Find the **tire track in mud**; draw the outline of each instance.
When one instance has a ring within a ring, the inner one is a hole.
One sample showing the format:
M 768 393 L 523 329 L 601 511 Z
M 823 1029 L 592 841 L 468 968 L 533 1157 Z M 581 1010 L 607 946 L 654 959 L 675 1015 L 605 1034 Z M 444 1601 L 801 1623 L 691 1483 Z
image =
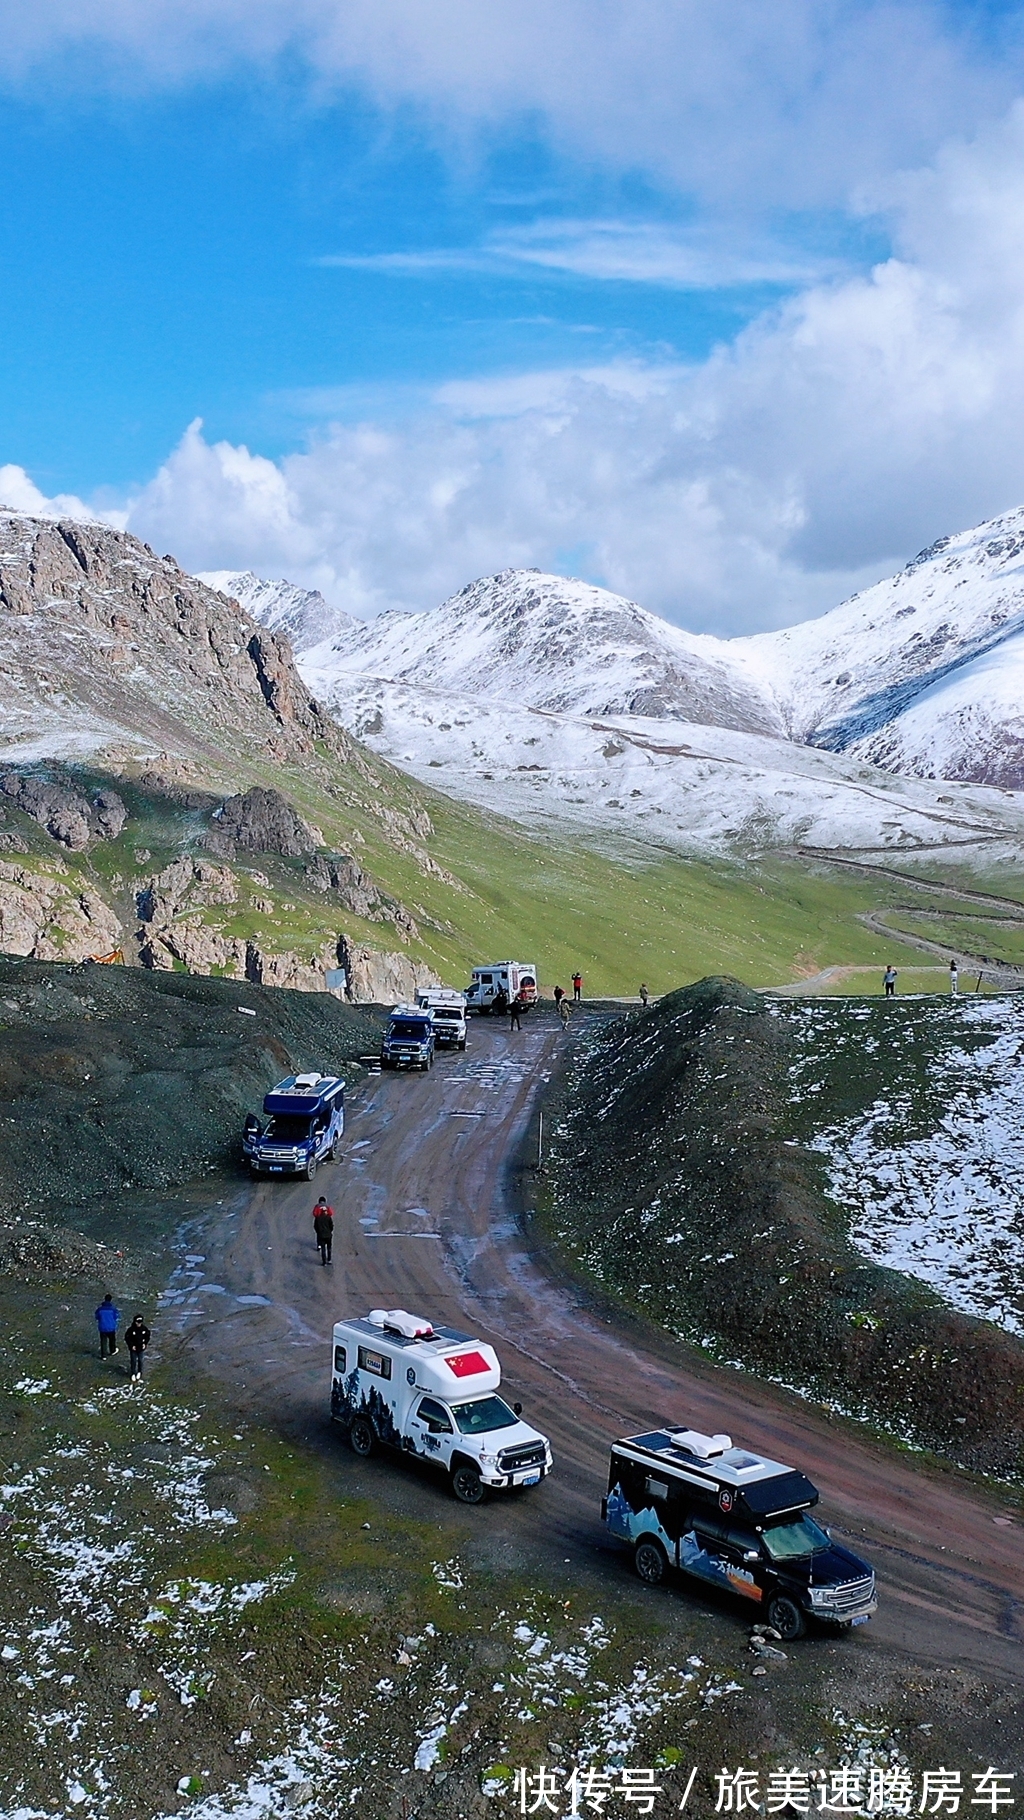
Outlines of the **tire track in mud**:
M 454 1504 L 443 1483 L 400 1461 L 354 1462 L 327 1418 L 330 1334 L 334 1320 L 378 1306 L 398 1306 L 477 1333 L 498 1347 L 510 1394 L 522 1397 L 528 1418 L 551 1436 L 556 1465 L 551 1478 L 535 1493 L 493 1500 L 486 1508 L 488 1545 L 523 1559 L 575 1560 L 582 1570 L 599 1569 L 611 1552 L 598 1518 L 611 1438 L 666 1418 L 732 1434 L 744 1444 L 805 1469 L 821 1489 L 823 1518 L 875 1563 L 881 1584 L 879 1613 L 850 1646 L 904 1654 L 921 1663 L 961 1663 L 1016 1679 L 1024 1666 L 1024 1527 L 983 1496 L 831 1421 L 816 1407 L 745 1375 L 714 1367 L 667 1340 L 609 1320 L 568 1283 L 547 1273 L 516 1224 L 509 1171 L 564 1037 L 541 1015 L 517 1035 L 475 1019 L 466 1055 L 439 1056 L 430 1075 L 372 1075 L 351 1095 L 343 1155 L 309 1183 L 262 1182 L 240 1192 L 197 1241 L 191 1233 L 192 1276 L 169 1307 L 186 1347 L 231 1389 L 240 1411 L 330 1453 L 360 1492 L 433 1519 L 461 1545 L 480 1532 L 480 1516 Z M 311 1208 L 322 1190 L 336 1209 L 334 1264 L 321 1267 L 312 1236 Z

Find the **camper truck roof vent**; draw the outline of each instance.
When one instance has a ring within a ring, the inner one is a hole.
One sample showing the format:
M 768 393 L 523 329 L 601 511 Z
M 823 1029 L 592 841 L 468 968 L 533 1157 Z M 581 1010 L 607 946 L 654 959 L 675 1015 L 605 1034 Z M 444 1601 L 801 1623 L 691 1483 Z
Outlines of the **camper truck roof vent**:
M 676 1444 L 697 1458 L 707 1460 L 723 1454 L 732 1448 L 732 1438 L 724 1433 L 709 1436 L 687 1429 L 673 1429 L 673 1433 Z
M 390 1310 L 375 1309 L 370 1311 L 368 1318 L 371 1323 L 406 1339 L 429 1338 L 434 1334 L 431 1322 L 400 1309 Z
M 299 1090 L 309 1090 L 315 1088 L 324 1077 L 319 1072 L 309 1072 L 295 1075 L 295 1088 Z

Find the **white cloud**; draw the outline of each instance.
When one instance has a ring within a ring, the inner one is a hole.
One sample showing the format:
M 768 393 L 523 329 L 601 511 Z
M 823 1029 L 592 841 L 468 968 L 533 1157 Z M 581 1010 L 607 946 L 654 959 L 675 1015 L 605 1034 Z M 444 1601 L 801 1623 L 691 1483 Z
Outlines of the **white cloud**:
M 99 516 L 74 495 L 58 495 L 49 498 L 37 487 L 22 467 L 15 464 L 0 465 L 0 508 L 38 516 L 75 519 L 81 521 L 89 521 Z
M 1 0 L 0 69 L 12 80 L 41 84 L 49 73 L 64 101 L 77 84 L 173 85 L 249 68 L 271 73 L 280 61 L 292 83 L 296 60 L 304 61 L 318 99 L 359 88 L 386 109 L 412 107 L 431 123 L 441 144 L 459 150 L 480 129 L 528 119 L 572 158 L 608 160 L 615 168 L 653 172 L 681 190 L 715 204 L 753 196 L 759 207 L 807 208 L 844 202 L 851 188 L 927 157 L 941 140 L 1007 105 L 1014 92 L 1015 40 L 994 51 L 972 27 L 972 11 L 925 0 L 707 0 L 516 0 L 431 0 L 162 0 Z

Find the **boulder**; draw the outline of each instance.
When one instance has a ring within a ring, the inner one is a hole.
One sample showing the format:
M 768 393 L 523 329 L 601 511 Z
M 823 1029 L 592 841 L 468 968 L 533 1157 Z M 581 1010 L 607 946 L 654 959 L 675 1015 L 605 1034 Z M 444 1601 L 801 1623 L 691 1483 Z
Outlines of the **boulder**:
M 115 839 L 121 832 L 127 819 L 127 810 L 120 796 L 111 789 L 98 790 L 91 798 L 73 784 L 11 772 L 0 778 L 0 790 L 20 810 L 31 817 L 54 839 L 73 851 L 83 851 L 94 839 Z
M 271 787 L 255 786 L 244 793 L 229 798 L 214 812 L 211 829 L 204 842 L 211 851 L 228 855 L 239 849 L 280 854 L 285 857 L 301 857 L 315 852 L 318 842 L 315 833 L 281 792 Z

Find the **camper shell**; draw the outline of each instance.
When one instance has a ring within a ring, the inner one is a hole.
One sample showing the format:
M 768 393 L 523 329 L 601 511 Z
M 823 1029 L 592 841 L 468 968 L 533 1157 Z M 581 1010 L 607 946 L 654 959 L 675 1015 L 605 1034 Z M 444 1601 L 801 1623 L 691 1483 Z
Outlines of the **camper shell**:
M 534 964 L 511 961 L 506 961 L 473 968 L 471 983 L 465 995 L 467 1009 L 486 1014 L 492 1010 L 495 1000 L 502 991 L 509 1003 L 517 999 L 521 1005 L 532 1005 L 538 998 L 537 970 Z
M 429 987 L 418 990 L 416 1001 L 418 1006 L 431 1012 L 433 1021 L 435 1047 L 465 1050 L 467 1037 L 466 998 L 464 993 L 455 989 L 440 987 Z
M 466 1503 L 478 1503 L 488 1489 L 510 1489 L 538 1484 L 551 1469 L 552 1459 L 548 1439 L 521 1420 L 521 1404 L 509 1406 L 499 1394 L 501 1368 L 493 1348 L 474 1337 L 399 1310 L 374 1309 L 367 1317 L 337 1322 L 333 1331 L 331 1416 L 346 1429 L 354 1451 L 366 1457 L 378 1444 L 399 1450 L 448 1473 L 456 1496 Z
M 264 1123 L 252 1113 L 247 1116 L 243 1133 L 242 1150 L 254 1175 L 303 1175 L 311 1181 L 320 1162 L 335 1158 L 344 1130 L 344 1081 L 340 1076 L 308 1072 L 285 1078 L 267 1093 L 263 1102 Z
M 613 1443 L 602 1517 L 612 1534 L 633 1546 L 636 1570 L 649 1584 L 660 1581 L 669 1566 L 749 1600 L 785 1639 L 801 1635 L 809 1618 L 842 1630 L 866 1621 L 876 1609 L 875 1575 L 869 1564 L 838 1544 L 809 1515 L 820 1494 L 801 1471 L 735 1446 L 728 1435 L 709 1436 L 685 1427 L 667 1426 Z
M 381 1042 L 380 1063 L 382 1069 L 416 1068 L 426 1072 L 432 1067 L 435 1043 L 433 1011 L 417 1004 L 398 1004 L 392 1010 Z

